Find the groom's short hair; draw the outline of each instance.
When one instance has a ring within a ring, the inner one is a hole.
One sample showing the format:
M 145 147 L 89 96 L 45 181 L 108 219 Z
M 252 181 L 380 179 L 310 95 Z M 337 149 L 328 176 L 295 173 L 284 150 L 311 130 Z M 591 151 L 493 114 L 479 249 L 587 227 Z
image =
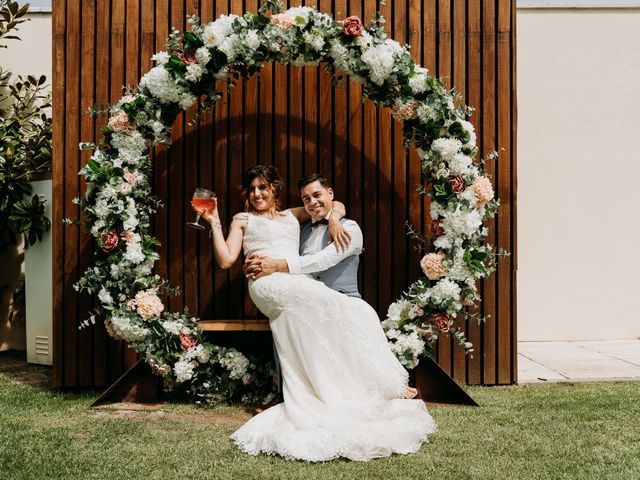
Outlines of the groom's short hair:
M 309 175 L 301 178 L 298 182 L 298 190 L 301 190 L 305 186 L 318 180 L 322 186 L 327 189 L 332 189 L 331 185 L 328 179 L 318 173 L 313 173 Z

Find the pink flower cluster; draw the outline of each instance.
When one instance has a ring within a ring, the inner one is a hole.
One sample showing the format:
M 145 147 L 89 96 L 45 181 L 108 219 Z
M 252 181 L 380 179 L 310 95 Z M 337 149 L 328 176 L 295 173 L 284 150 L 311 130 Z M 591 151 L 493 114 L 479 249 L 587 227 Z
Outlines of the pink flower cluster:
M 355 16 L 350 16 L 343 20 L 342 25 L 343 32 L 346 36 L 355 37 L 362 35 L 363 28 L 362 23 L 359 17 Z
M 439 252 L 437 253 L 430 253 L 424 256 L 420 263 L 423 271 L 427 277 L 431 280 L 437 280 L 442 277 L 446 275 L 448 271 L 447 267 L 443 263 L 446 257 L 444 253 Z
M 295 19 L 292 15 L 288 15 L 283 13 L 279 14 L 271 15 L 271 23 L 283 29 L 288 29 L 295 25 Z
M 477 199 L 477 206 L 481 207 L 493 199 L 494 195 L 493 187 L 490 180 L 487 177 L 481 176 L 475 179 L 472 184 L 471 188 L 475 195 Z
M 160 299 L 156 294 L 145 291 L 139 291 L 133 299 L 126 303 L 129 308 L 135 307 L 138 313 L 146 320 L 151 320 L 160 315 L 164 309 L 164 305 Z
M 109 128 L 116 133 L 126 134 L 128 135 L 133 133 L 136 129 L 134 125 L 129 122 L 129 118 L 126 112 L 121 111 L 116 114 L 110 117 L 108 124 Z
M 413 119 L 417 117 L 417 111 L 419 106 L 418 102 L 412 100 L 397 107 L 392 111 L 392 114 L 395 119 L 399 121 L 403 121 Z

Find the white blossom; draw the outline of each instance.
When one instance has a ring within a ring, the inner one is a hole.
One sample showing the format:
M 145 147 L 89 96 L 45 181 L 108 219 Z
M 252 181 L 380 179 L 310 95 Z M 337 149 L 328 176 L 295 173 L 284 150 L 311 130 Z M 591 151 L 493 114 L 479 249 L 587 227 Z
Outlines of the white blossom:
M 174 364 L 173 370 L 176 378 L 176 383 L 182 383 L 189 380 L 193 377 L 194 369 L 197 365 L 197 362 L 180 360 Z
M 362 54 L 361 59 L 369 68 L 370 72 L 370 80 L 377 85 L 382 85 L 392 72 L 394 64 L 394 59 L 391 51 L 387 47 L 386 45 L 378 45 L 368 49 Z
M 205 46 L 204 46 L 197 49 L 195 55 L 196 60 L 200 65 L 205 66 L 209 63 L 211 59 L 211 55 L 209 49 Z
M 113 303 L 113 299 L 108 290 L 106 290 L 103 286 L 98 293 L 98 297 L 99 299 L 103 304 L 110 305 Z
M 156 62 L 159 66 L 166 64 L 169 60 L 170 59 L 170 55 L 165 51 L 161 51 L 159 52 L 158 52 L 152 56 L 152 60 Z
M 175 103 L 179 101 L 179 89 L 167 70 L 162 66 L 156 66 L 147 72 L 141 79 L 139 83 L 140 89 L 146 89 L 162 103 Z
M 139 325 L 127 317 L 125 316 L 115 315 L 110 318 L 111 328 L 116 336 L 128 342 L 135 343 L 143 341 L 149 333 L 148 329 Z
M 458 139 L 448 138 L 438 138 L 432 142 L 431 146 L 432 150 L 439 154 L 443 160 L 448 161 L 452 159 L 462 148 L 462 143 Z

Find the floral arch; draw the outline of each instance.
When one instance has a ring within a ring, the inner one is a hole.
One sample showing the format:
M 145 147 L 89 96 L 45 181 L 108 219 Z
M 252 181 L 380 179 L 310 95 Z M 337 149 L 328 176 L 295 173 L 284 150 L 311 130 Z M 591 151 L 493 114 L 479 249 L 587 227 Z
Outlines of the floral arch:
M 454 93 L 412 61 L 407 47 L 387 38 L 379 15 L 366 28 L 356 16 L 339 21 L 310 7 L 295 7 L 281 12 L 276 2 L 267 1 L 256 14 L 224 15 L 205 26 L 192 16 L 188 33 L 171 32 L 165 51 L 154 54 L 155 66 L 141 78 L 139 84 L 108 109 L 109 118 L 101 144 L 82 143 L 80 148 L 93 150 L 93 154 L 81 172 L 87 183 L 86 194 L 79 201 L 97 245 L 93 263 L 74 287 L 98 295 L 99 305 L 83 326 L 102 318 L 110 335 L 143 354 L 154 372 L 164 377 L 165 388 L 185 391 L 197 402 L 232 400 L 254 403 L 264 400 L 271 390 L 270 366 L 257 363 L 235 349 L 217 346 L 204 340 L 195 320 L 186 313 L 167 313 L 158 294 L 174 292 L 163 278 L 152 274 L 158 241 L 149 233 L 149 220 L 160 204 L 151 192 L 149 148 L 160 143 L 170 144 L 170 128 L 179 113 L 200 100 L 205 108 L 212 108 L 221 97 L 215 90 L 215 80 L 227 79 L 231 87 L 240 77 L 247 78 L 257 73 L 267 61 L 298 66 L 324 64 L 331 75 L 348 74 L 352 80 L 363 84 L 363 97 L 391 109 L 396 120 L 403 122 L 405 148 L 417 148 L 425 187 L 421 193 L 431 198 L 431 234 L 423 243 L 428 253 L 420 261 L 424 275 L 408 287 L 402 297 L 391 305 L 383 324 L 393 352 L 408 369 L 417 365 L 420 355 L 431 355 L 439 335 L 450 334 L 467 353 L 473 347 L 453 324 L 454 318 L 479 301 L 475 280 L 486 277 L 495 267 L 495 251 L 484 242 L 488 233 L 482 222 L 494 215 L 498 207 L 491 182 L 484 173 L 484 163 L 475 161 L 478 151 L 473 127 L 467 119 L 471 110 L 463 105 L 455 106 Z

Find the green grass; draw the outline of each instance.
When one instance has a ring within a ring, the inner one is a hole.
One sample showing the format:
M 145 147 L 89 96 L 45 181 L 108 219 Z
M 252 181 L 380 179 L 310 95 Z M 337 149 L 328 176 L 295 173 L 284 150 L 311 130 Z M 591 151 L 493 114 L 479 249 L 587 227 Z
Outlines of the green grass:
M 640 478 L 640 418 L 639 383 L 560 384 L 516 387 L 470 387 L 466 389 L 482 408 L 439 406 L 430 409 L 439 426 L 439 431 L 413 456 L 398 456 L 361 463 L 340 460 L 321 464 L 287 461 L 277 457 L 250 457 L 238 451 L 227 437 L 248 418 L 242 409 L 234 407 L 199 408 L 180 404 L 165 404 L 161 412 L 140 412 L 125 417 L 110 411 L 88 409 L 99 392 L 61 393 L 18 382 L 16 370 L 0 369 L 0 479 L 172 479 L 177 478 L 212 479 L 360 479 L 635 479 Z M 23 370 L 40 371 L 35 367 L 22 366 Z

